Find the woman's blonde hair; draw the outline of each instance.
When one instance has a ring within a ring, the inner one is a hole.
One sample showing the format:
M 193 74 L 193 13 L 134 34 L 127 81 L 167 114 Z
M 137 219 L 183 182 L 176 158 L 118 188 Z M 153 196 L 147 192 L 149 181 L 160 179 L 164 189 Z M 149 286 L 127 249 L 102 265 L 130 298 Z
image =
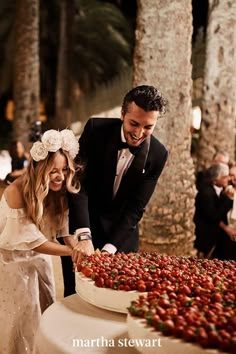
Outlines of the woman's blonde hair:
M 25 202 L 26 213 L 40 230 L 43 226 L 43 218 L 47 209 L 47 213 L 52 216 L 51 220 L 58 230 L 62 225 L 65 210 L 69 207 L 67 207 L 66 191 L 73 193 L 78 193 L 80 189 L 80 183 L 77 177 L 77 173 L 81 171 L 82 167 L 81 165 L 76 164 L 67 151 L 61 149 L 55 152 L 49 152 L 46 158 L 37 162 L 31 158 L 26 172 L 23 177 L 23 195 Z M 49 191 L 50 176 L 49 175 L 53 168 L 54 160 L 58 153 L 65 156 L 67 163 L 68 172 L 67 173 L 65 187 L 57 192 Z

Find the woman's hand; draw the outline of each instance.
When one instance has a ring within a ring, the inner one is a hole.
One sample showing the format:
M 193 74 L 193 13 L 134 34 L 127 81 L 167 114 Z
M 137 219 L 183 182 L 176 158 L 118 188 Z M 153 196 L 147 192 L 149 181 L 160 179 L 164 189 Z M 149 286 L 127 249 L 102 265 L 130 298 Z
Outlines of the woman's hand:
M 82 241 L 78 241 L 74 248 L 73 247 L 72 256 L 72 260 L 76 269 L 77 265 L 77 264 L 81 262 L 84 256 L 88 256 L 94 253 L 94 248 L 91 240 L 84 240 Z

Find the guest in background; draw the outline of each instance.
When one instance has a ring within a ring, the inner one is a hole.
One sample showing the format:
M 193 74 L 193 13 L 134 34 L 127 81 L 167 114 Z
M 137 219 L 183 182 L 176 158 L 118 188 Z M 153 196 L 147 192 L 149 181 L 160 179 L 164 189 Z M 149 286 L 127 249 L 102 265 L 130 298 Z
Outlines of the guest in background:
M 22 175 L 26 170 L 27 165 L 28 167 L 29 154 L 25 151 L 25 147 L 21 141 L 16 140 L 11 143 L 9 150 L 9 152 L 11 159 L 11 171 L 12 172 L 7 175 L 5 180 L 8 184 L 12 182 L 18 177 Z
M 222 150 L 218 150 L 213 157 L 212 165 L 213 164 L 218 163 L 220 163 L 228 165 L 229 163 L 229 156 L 228 152 Z
M 213 164 L 222 163 L 228 165 L 229 163 L 229 155 L 226 151 L 220 150 L 218 150 L 213 157 L 212 161 L 209 167 L 213 165 Z M 197 172 L 196 179 L 196 187 L 198 191 L 203 183 L 204 185 L 204 180 L 205 182 L 207 168 Z
M 69 235 L 68 224 L 68 211 L 66 190 L 73 194 L 78 193 L 80 185 L 75 175 L 79 167 L 74 163 L 74 158 L 78 152 L 79 146 L 77 140 L 71 131 L 67 130 L 60 131 L 50 130 L 43 134 L 42 141 L 35 142 L 30 151 L 31 158 L 24 174 L 18 178 L 5 189 L 0 205 L 0 315 L 1 319 L 0 324 L 1 339 L 0 344 L 0 354 L 26 354 L 33 352 L 34 337 L 39 323 L 41 314 L 55 299 L 55 290 L 52 264 L 50 255 L 72 256 L 72 248 L 77 242 Z M 61 245 L 56 241 L 56 237 L 63 237 L 66 245 Z M 92 245 L 89 252 L 93 252 Z
M 208 258 L 217 257 L 216 250 L 216 246 L 219 241 L 220 234 L 224 231 L 228 234 L 236 235 L 236 230 L 232 229 L 227 223 L 226 216 L 227 212 L 232 206 L 232 200 L 225 194 L 221 191 L 228 186 L 229 176 L 229 168 L 227 164 L 219 163 L 211 166 L 206 172 L 206 178 L 205 182 L 201 187 L 196 196 L 195 205 L 195 213 L 194 218 L 196 239 L 194 245 L 198 252 L 198 256 Z
M 227 210 L 227 223 L 231 229 L 232 227 L 235 232 L 227 232 L 227 226 L 225 232 L 221 233 L 219 240 L 218 246 L 216 251 L 219 259 L 226 260 L 236 260 L 236 165 L 231 163 L 231 166 L 229 170 L 230 184 L 225 189 L 225 193 L 233 202 L 232 208 L 229 206 Z

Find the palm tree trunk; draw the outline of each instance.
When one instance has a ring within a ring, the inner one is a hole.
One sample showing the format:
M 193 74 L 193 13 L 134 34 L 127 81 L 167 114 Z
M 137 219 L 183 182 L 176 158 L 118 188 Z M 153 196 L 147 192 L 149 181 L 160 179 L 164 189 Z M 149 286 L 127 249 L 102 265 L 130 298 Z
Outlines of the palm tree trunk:
M 71 33 L 72 25 L 74 16 L 72 2 L 69 0 L 61 0 L 60 5 L 61 9 L 60 14 L 60 37 L 58 59 L 57 77 L 56 96 L 56 121 L 55 119 L 56 128 L 63 129 L 69 126 L 71 122 L 71 87 L 70 70 L 69 70 L 71 55 L 70 56 L 72 34 Z
M 29 145 L 29 137 L 30 127 L 33 122 L 39 119 L 39 38 L 39 0 L 17 0 L 16 3 L 15 28 L 15 41 L 14 64 L 14 90 L 13 90 L 15 110 L 14 110 L 13 133 L 13 138 L 21 140 L 27 148 Z
M 204 87 L 202 107 L 202 122 L 199 142 L 198 159 L 198 170 L 210 163 L 214 154 L 218 150 L 226 150 L 234 160 L 235 156 L 235 133 L 236 111 L 236 3 L 234 0 L 228 1 L 221 0 L 219 1 L 209 0 L 209 17 L 207 30 L 206 47 L 206 56 L 204 80 Z
M 136 45 L 134 57 L 134 84 L 149 84 L 157 86 L 170 103 L 165 118 L 158 120 L 154 133 L 167 147 L 169 151 L 169 159 L 152 198 L 148 206 L 141 225 L 141 249 L 152 250 L 172 254 L 191 254 L 193 250 L 194 229 L 193 222 L 195 187 L 193 162 L 190 155 L 190 149 L 191 137 L 190 133 L 191 115 L 191 89 L 192 85 L 190 60 L 191 54 L 192 18 L 190 0 L 182 0 L 176 1 L 168 0 L 164 1 L 158 0 L 139 0 L 136 36 Z

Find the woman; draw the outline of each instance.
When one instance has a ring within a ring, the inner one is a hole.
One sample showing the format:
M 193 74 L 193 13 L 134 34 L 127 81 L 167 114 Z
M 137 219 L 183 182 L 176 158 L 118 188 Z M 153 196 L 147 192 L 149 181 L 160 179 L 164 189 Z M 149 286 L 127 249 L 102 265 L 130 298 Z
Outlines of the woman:
M 79 146 L 74 134 L 69 130 L 58 131 L 50 130 L 43 134 L 41 142 L 35 142 L 30 151 L 31 158 L 25 173 L 17 179 L 5 189 L 0 205 L 0 314 L 1 318 L 0 325 L 1 340 L 0 345 L 0 353 L 8 354 L 25 353 L 31 353 L 33 349 L 34 336 L 39 323 L 41 313 L 55 300 L 55 292 L 52 265 L 50 255 L 71 256 L 74 243 L 73 237 L 68 235 L 68 215 L 66 199 L 66 191 L 76 194 L 79 190 L 79 182 L 75 180 L 75 174 L 80 166 L 75 166 L 74 159 L 78 152 Z M 66 245 L 61 245 L 55 241 L 56 237 L 63 237 Z

